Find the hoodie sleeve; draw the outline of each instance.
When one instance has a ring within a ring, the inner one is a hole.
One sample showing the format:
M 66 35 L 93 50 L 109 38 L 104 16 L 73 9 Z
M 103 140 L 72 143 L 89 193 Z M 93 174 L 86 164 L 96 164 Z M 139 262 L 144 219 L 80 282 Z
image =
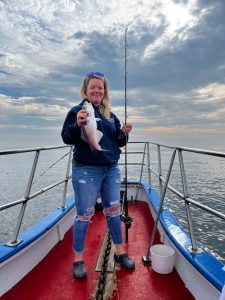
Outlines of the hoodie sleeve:
M 115 124 L 116 130 L 116 141 L 119 147 L 121 147 L 125 146 L 128 141 L 129 137 L 129 135 L 124 133 L 121 129 L 121 125 L 119 119 L 114 115 Z
M 68 113 L 64 122 L 61 134 L 63 142 L 66 144 L 73 145 L 75 145 L 79 143 L 81 134 L 81 129 L 77 124 L 76 119 L 77 113 L 79 110 L 78 111 L 74 108 L 72 108 Z

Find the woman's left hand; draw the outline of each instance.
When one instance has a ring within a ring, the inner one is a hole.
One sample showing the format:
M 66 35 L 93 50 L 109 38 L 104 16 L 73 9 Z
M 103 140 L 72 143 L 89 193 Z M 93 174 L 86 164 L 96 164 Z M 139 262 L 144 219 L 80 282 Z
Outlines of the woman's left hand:
M 126 124 L 124 124 L 121 130 L 122 130 L 122 132 L 126 133 L 124 134 L 129 134 L 131 132 L 132 128 L 132 124 L 128 123 Z

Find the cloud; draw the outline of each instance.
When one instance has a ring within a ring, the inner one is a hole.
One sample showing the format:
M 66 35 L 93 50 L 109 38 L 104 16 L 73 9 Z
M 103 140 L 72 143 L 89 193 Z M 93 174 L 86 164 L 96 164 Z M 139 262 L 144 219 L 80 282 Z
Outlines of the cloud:
M 24 124 L 22 126 L 28 121 L 25 120 L 29 119 L 29 126 L 31 126 L 32 122 L 36 122 L 35 118 L 36 119 L 48 121 L 56 121 L 63 118 L 67 112 L 67 109 L 61 105 L 62 99 L 50 99 L 29 97 L 25 97 L 17 99 L 14 99 L 8 96 L 2 95 L 0 93 L 1 118 L 3 118 L 3 124 L 0 124 L 6 126 L 7 122 L 9 124 L 7 125 L 14 124 L 19 127 L 18 123 L 24 120 Z M 56 104 L 58 100 L 59 104 Z
M 225 101 L 225 84 L 217 83 L 215 82 L 203 87 L 200 87 L 199 89 L 192 91 L 195 93 L 199 100 L 199 102 L 206 102 L 204 103 L 211 102 L 215 102 Z
M 124 32 L 128 26 L 127 53 L 127 72 L 128 118 L 134 124 L 134 136 L 144 131 L 155 135 L 158 139 L 168 137 L 174 138 L 174 133 L 180 138 L 182 134 L 186 134 L 190 128 L 196 135 L 205 136 L 214 130 L 222 135 L 218 142 L 222 140 L 224 125 L 223 121 L 225 84 L 224 71 L 225 66 L 224 37 L 225 25 L 224 20 L 225 6 L 224 2 L 192 0 L 183 1 L 163 0 L 132 0 L 128 1 L 76 0 L 18 0 L 16 1 L 0 1 L 0 40 L 0 103 L 1 107 L 0 118 L 0 136 L 23 134 L 18 132 L 16 128 L 24 128 L 24 141 L 32 131 L 53 130 L 58 137 L 65 116 L 70 107 L 80 102 L 79 88 L 84 74 L 91 70 L 97 70 L 105 73 L 110 82 L 112 108 L 123 122 L 124 120 Z M 39 137 L 43 136 L 43 131 Z
M 179 48 L 180 44 L 191 38 L 192 32 L 192 28 L 196 26 L 200 21 L 205 12 L 201 10 L 199 16 L 199 10 L 196 6 L 197 1 L 189 1 L 188 4 L 180 3 L 175 3 L 172 1 L 164 1 L 161 5 L 161 14 L 159 17 L 163 26 L 162 32 L 156 36 L 153 42 L 147 46 L 144 52 L 144 59 L 148 58 L 149 59 L 153 56 L 166 49 L 172 52 L 174 48 Z

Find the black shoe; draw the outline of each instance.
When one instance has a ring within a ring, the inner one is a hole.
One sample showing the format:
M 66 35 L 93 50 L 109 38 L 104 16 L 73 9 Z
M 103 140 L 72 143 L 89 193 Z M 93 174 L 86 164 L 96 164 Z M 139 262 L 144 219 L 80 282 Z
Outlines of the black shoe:
M 118 262 L 125 268 L 130 270 L 135 268 L 135 264 L 134 260 L 129 257 L 127 253 L 125 253 L 120 255 L 114 254 L 114 258 L 116 262 Z
M 86 267 L 85 266 L 84 261 L 78 261 L 73 263 L 73 277 L 77 279 L 83 279 L 87 277 Z

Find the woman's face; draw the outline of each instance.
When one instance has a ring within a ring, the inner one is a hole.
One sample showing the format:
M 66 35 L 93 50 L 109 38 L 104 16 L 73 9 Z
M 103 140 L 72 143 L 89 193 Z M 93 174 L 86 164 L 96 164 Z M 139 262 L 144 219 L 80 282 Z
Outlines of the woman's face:
M 86 92 L 87 97 L 91 103 L 95 105 L 95 106 L 99 106 L 101 103 L 104 96 L 104 92 L 105 92 L 104 88 L 104 84 L 102 80 L 95 78 L 91 78 L 88 83 L 88 84 Z

